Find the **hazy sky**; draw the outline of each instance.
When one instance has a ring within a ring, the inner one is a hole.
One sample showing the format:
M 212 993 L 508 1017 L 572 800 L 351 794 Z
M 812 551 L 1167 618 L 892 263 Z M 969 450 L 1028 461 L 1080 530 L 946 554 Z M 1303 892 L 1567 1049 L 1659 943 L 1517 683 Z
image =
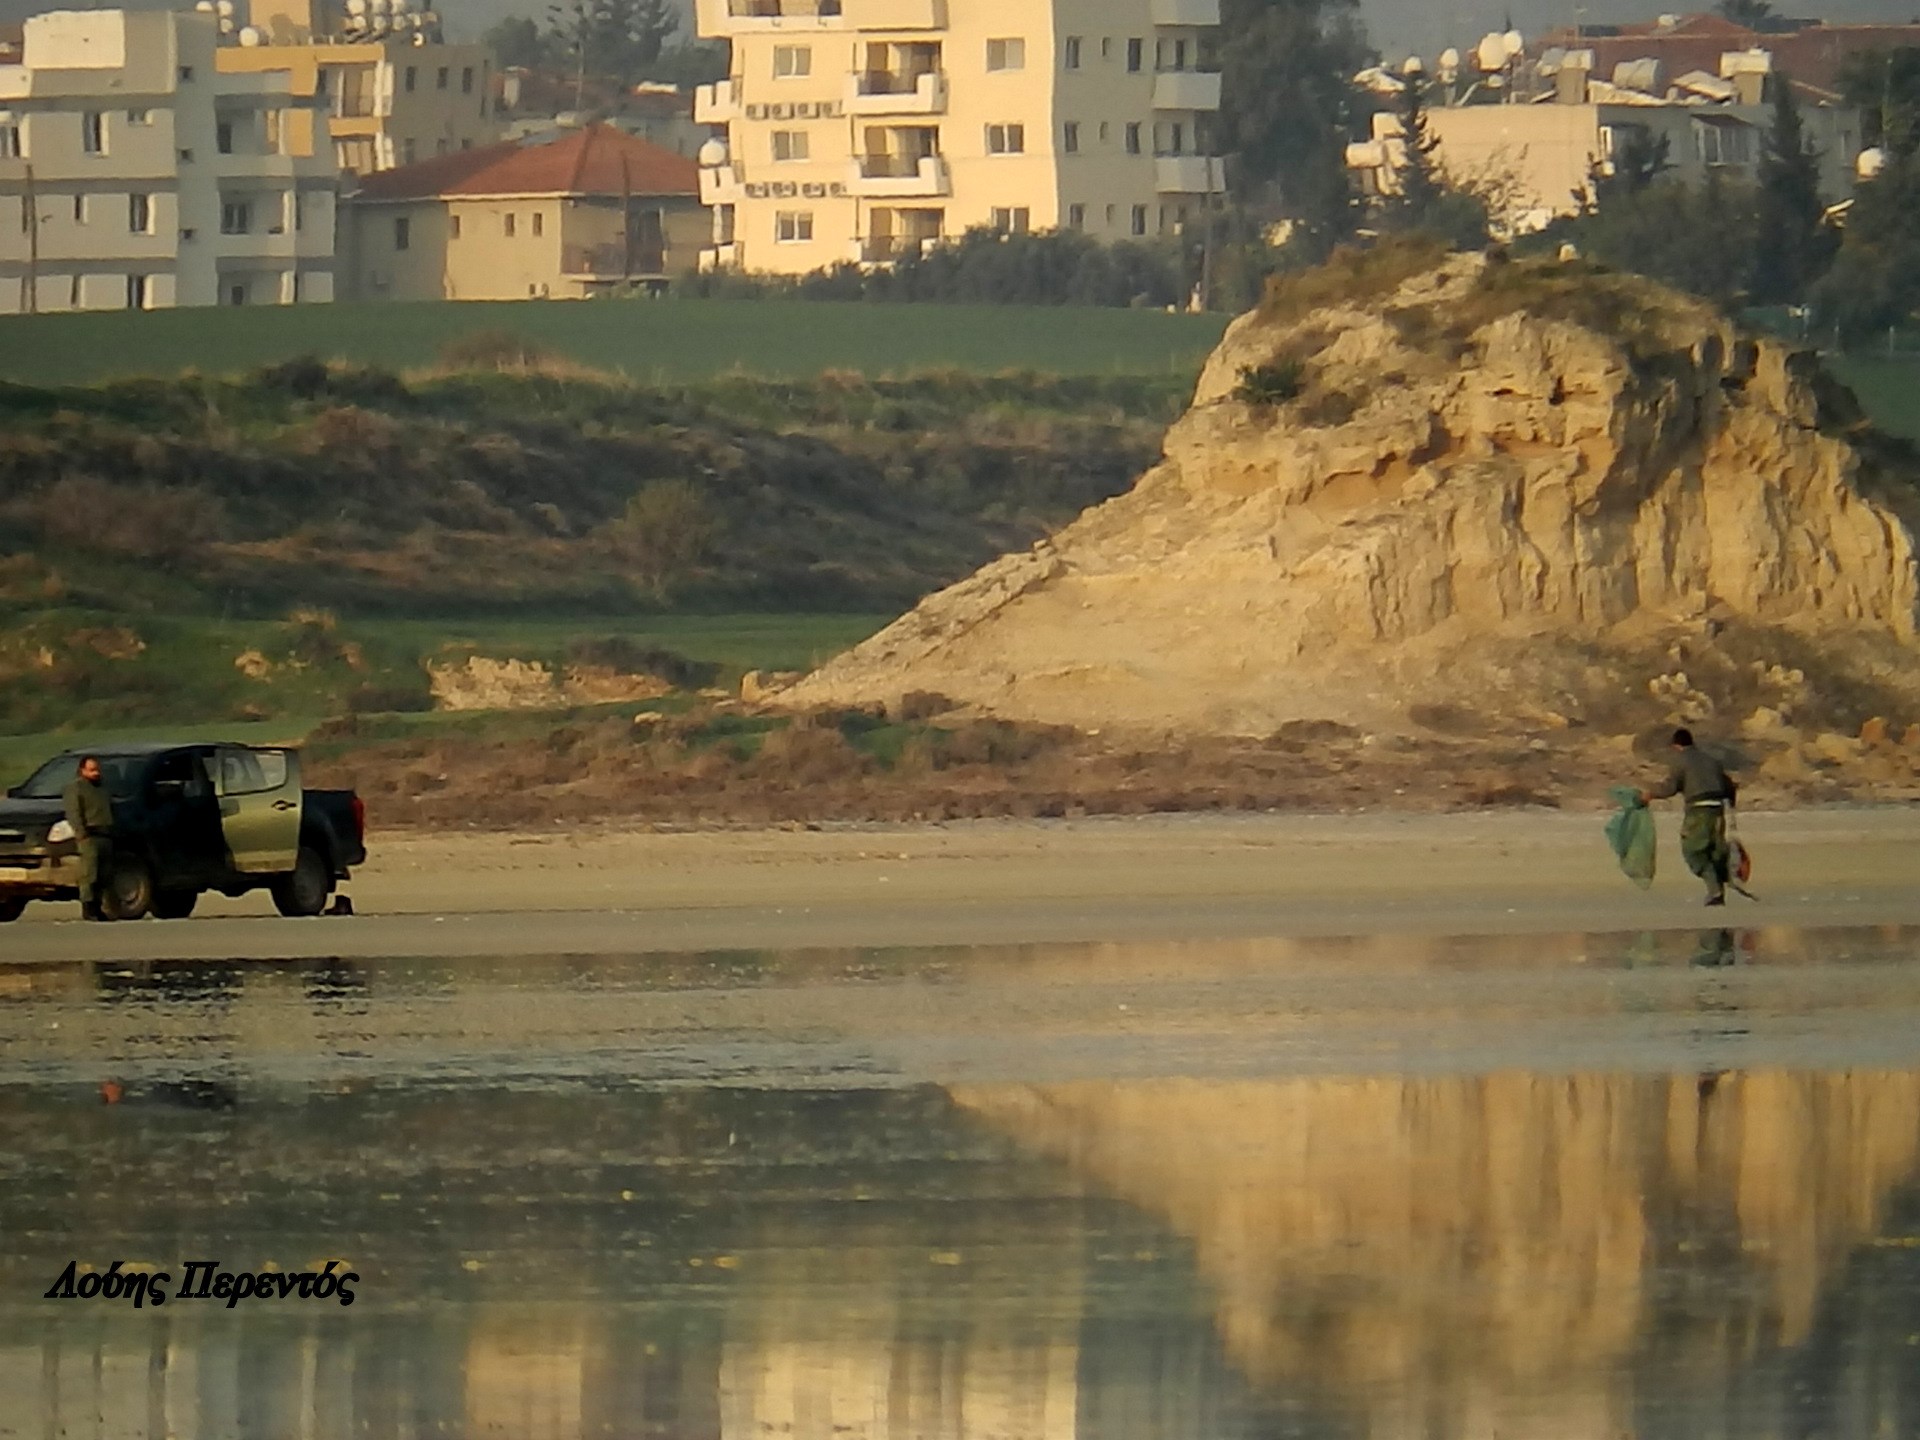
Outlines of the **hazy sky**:
M 1430 56 L 1450 44 L 1464 48 L 1489 31 L 1502 28 L 1509 13 L 1518 28 L 1530 35 L 1583 18 L 1594 23 L 1655 18 L 1659 13 L 1691 13 L 1709 8 L 1709 0 L 1686 4 L 1674 0 L 1533 0 L 1361 0 L 1374 43 L 1391 59 L 1416 51 Z M 1833 22 L 1908 21 L 1920 15 L 1920 0 L 1780 0 L 1775 9 L 1787 14 L 1819 17 Z

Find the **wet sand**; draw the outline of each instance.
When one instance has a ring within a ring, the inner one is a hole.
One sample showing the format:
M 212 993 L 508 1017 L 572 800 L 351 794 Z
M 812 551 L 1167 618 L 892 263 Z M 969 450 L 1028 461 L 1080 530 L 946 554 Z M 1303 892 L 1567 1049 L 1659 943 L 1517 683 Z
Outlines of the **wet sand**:
M 1736 897 L 1726 912 L 1702 911 L 1700 886 L 1679 865 L 1674 815 L 1661 814 L 1662 874 L 1651 892 L 1638 891 L 1617 872 L 1596 813 L 1495 812 L 1447 816 L 1198 816 L 675 833 L 594 830 L 552 835 L 373 833 L 371 862 L 349 885 L 357 917 L 293 923 L 273 917 L 266 897 L 208 898 L 196 920 L 110 927 L 77 925 L 72 905 L 31 907 L 27 921 L 0 932 L 0 962 L 65 959 L 537 954 L 1378 934 L 1434 935 L 1684 930 L 1710 922 L 1810 927 L 1920 924 L 1920 808 L 1760 812 L 1742 818 L 1742 834 L 1755 853 L 1757 905 Z

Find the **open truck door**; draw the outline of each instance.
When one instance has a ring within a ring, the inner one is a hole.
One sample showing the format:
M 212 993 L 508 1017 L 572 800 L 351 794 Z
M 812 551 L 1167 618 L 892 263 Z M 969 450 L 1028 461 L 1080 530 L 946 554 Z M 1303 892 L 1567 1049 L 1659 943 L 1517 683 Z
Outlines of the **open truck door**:
M 287 750 L 257 750 L 223 746 L 218 750 L 215 763 L 222 831 L 235 870 L 244 873 L 283 873 L 293 870 L 298 852 L 301 821 L 301 793 L 297 761 Z

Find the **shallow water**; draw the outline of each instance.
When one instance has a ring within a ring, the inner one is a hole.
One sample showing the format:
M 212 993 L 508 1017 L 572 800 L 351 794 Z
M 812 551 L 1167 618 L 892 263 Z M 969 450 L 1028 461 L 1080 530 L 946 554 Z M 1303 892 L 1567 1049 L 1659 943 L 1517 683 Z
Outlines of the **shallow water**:
M 1920 1436 L 1920 935 L 1892 930 L 1385 942 L 1289 942 L 660 957 L 16 967 L 0 973 L 0 1436 L 43 1437 L 816 1437 L 1699 1437 Z M 354 1301 L 44 1300 L 69 1260 L 147 1262 L 179 1282 L 185 1260 L 296 1271 L 335 1257 L 359 1274 Z

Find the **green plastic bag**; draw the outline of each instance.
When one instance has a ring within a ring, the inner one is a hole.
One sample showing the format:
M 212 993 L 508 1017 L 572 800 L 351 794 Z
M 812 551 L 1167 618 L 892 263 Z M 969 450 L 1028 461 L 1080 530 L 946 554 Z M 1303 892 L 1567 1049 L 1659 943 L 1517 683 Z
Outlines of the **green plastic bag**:
M 1635 787 L 1615 786 L 1609 790 L 1609 798 L 1619 809 L 1607 822 L 1606 835 L 1623 872 L 1642 889 L 1650 888 L 1655 877 L 1657 838 L 1655 818 Z

